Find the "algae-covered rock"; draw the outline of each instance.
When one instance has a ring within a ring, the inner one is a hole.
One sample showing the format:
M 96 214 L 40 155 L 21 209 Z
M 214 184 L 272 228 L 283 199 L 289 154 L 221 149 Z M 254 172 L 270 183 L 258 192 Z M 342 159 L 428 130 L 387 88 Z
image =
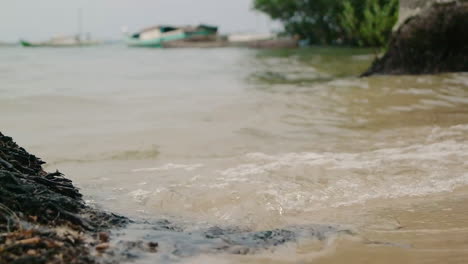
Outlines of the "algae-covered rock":
M 431 74 L 447 72 L 459 72 L 468 71 L 468 1 L 432 1 L 433 3 L 428 5 L 415 15 L 407 18 L 394 34 L 389 44 L 388 50 L 383 57 L 376 60 L 370 68 L 363 76 L 367 76 L 377 74 Z
M 25 221 L 33 220 L 38 223 L 51 226 L 66 225 L 70 225 L 75 228 L 93 231 L 127 222 L 125 218 L 103 212 L 87 207 L 82 200 L 82 196 L 77 188 L 72 184 L 71 180 L 67 179 L 59 172 L 49 173 L 45 172 L 42 168 L 43 161 L 35 156 L 30 154 L 24 149 L 18 146 L 12 139 L 0 133 L 0 204 L 11 212 L 15 213 L 18 218 Z M 5 222 L 7 217 L 0 217 L 0 221 Z M 0 223 L 0 228 L 6 229 L 6 227 Z M 96 221 L 98 217 L 101 221 Z
M 113 227 L 121 226 L 129 221 L 126 218 L 100 211 L 86 206 L 78 189 L 59 172 L 47 173 L 41 168 L 44 162 L 17 145 L 12 139 L 0 133 L 0 263 L 26 263 L 30 264 L 55 263 L 87 264 L 97 262 L 92 253 L 92 237 L 95 232 Z

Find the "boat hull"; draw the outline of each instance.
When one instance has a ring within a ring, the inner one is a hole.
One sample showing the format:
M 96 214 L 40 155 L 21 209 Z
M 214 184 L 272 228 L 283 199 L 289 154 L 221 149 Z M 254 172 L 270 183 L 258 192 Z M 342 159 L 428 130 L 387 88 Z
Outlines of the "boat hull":
M 229 42 L 220 40 L 221 41 L 195 41 L 179 40 L 181 41 L 176 41 L 166 42 L 162 44 L 163 48 L 216 48 L 227 47 Z
M 151 39 L 144 40 L 136 38 L 131 37 L 127 37 L 126 40 L 127 45 L 131 47 L 140 47 L 159 48 L 163 48 L 163 43 L 168 42 L 182 40 L 187 38 L 187 36 L 184 32 L 180 34 Z
M 185 42 L 211 42 L 211 45 L 219 46 L 221 44 L 217 43 L 214 43 L 218 41 L 217 32 L 204 29 L 197 31 L 189 31 L 181 29 L 175 31 L 177 32 L 168 32 L 164 33 L 160 36 L 152 38 L 145 39 L 147 35 L 143 38 L 138 34 L 131 36 L 126 36 L 125 41 L 128 46 L 133 47 L 163 48 L 172 46 L 176 47 L 181 45 L 185 47 Z
M 82 47 L 95 46 L 101 44 L 98 42 L 89 42 L 69 43 L 59 43 L 43 42 L 37 43 L 21 40 L 20 42 L 21 46 L 26 47 L 52 47 L 56 48 L 65 47 Z

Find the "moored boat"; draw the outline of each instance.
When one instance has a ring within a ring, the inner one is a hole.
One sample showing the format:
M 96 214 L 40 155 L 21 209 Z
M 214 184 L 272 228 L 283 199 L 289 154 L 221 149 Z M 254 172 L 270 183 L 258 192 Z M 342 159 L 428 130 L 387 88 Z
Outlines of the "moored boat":
M 97 45 L 101 42 L 97 41 L 87 40 L 82 40 L 77 36 L 68 36 L 64 37 L 56 37 L 44 42 L 32 42 L 24 40 L 20 40 L 20 44 L 24 47 L 77 47 L 90 46 Z
M 232 44 L 241 46 L 247 43 L 270 40 L 275 39 L 276 35 L 269 33 L 236 33 L 234 34 L 230 34 L 228 37 L 228 41 Z
M 126 36 L 125 40 L 128 46 L 135 47 L 152 47 L 156 48 L 171 47 L 189 47 L 191 42 L 196 46 L 202 43 L 210 43 L 212 44 L 219 41 L 218 32 L 218 28 L 214 26 L 204 25 L 200 25 L 195 27 L 191 26 L 180 27 L 168 26 L 156 26 L 148 28 L 134 34 Z
M 263 40 L 253 41 L 246 44 L 246 46 L 250 48 L 261 49 L 288 49 L 295 48 L 299 47 L 299 39 L 297 38 L 284 37 L 282 38 L 278 38 L 267 40 Z
M 232 34 L 228 36 L 228 40 L 231 46 L 244 47 L 259 49 L 274 49 L 295 48 L 299 46 L 299 39 L 295 37 L 278 37 L 277 35 L 269 33 L 258 34 L 254 33 L 245 33 L 243 34 Z
M 84 34 L 82 32 L 82 10 L 78 8 L 78 13 L 77 20 L 78 30 L 76 34 L 74 35 L 59 36 L 51 38 L 52 39 L 42 42 L 32 42 L 21 39 L 19 42 L 24 47 L 79 47 L 92 46 L 97 45 L 102 43 L 100 41 L 96 41 L 91 39 L 90 33 Z

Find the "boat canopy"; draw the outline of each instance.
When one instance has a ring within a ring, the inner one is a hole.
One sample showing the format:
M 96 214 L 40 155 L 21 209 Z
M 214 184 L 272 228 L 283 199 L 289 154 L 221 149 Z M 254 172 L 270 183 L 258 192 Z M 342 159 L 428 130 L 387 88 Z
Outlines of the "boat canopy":
M 139 38 L 143 35 L 156 35 L 155 32 L 162 33 L 167 33 L 173 31 L 182 30 L 189 33 L 198 32 L 202 31 L 207 33 L 210 34 L 216 34 L 218 31 L 218 27 L 216 26 L 207 25 L 203 24 L 201 24 L 197 26 L 181 26 L 159 25 L 146 28 L 132 35 L 133 38 Z
M 160 25 L 155 26 L 144 29 L 132 35 L 126 37 L 126 41 L 129 46 L 150 47 L 162 47 L 170 42 L 172 43 L 184 41 L 197 42 L 212 42 L 218 40 L 218 27 L 201 24 L 197 26 L 182 26 Z

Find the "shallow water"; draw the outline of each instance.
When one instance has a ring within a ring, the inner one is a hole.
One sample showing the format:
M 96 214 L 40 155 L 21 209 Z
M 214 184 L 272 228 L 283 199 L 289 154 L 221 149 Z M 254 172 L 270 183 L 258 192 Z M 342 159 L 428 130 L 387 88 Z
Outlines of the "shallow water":
M 0 48 L 0 120 L 2 132 L 14 136 L 16 141 L 48 162 L 47 170 L 60 169 L 80 187 L 89 203 L 132 217 L 150 219 L 168 218 L 191 230 L 213 226 L 234 226 L 255 231 L 313 224 L 340 224 L 356 230 L 357 236 L 340 236 L 323 244 L 306 240 L 247 256 L 205 254 L 180 260 L 190 263 L 344 263 L 463 263 L 468 257 L 468 99 L 468 73 L 431 76 L 389 76 L 361 79 L 356 77 L 372 62 L 373 55 L 367 50 L 313 48 L 293 51 L 257 51 L 240 49 L 188 50 L 152 50 L 110 46 L 82 49 L 38 49 Z

